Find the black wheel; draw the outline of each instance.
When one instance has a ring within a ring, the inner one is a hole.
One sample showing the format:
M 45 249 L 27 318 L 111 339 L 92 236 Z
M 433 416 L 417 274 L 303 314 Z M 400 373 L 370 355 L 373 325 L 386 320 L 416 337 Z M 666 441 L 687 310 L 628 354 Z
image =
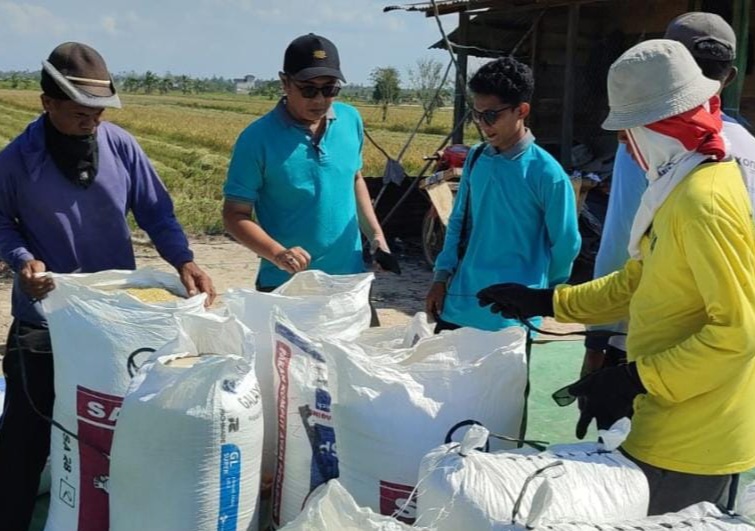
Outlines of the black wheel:
M 445 227 L 441 221 L 434 207 L 430 207 L 423 219 L 422 228 L 422 245 L 424 257 L 431 270 L 434 266 L 435 260 L 437 256 L 441 251 L 444 243 L 445 235 Z

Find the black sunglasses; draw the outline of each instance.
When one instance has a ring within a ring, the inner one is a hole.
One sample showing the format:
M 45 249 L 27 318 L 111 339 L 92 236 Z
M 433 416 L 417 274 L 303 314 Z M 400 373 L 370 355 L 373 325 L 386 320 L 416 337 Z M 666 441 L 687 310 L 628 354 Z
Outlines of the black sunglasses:
M 319 92 L 322 94 L 324 98 L 332 98 L 337 96 L 340 92 L 341 86 L 336 84 L 332 84 L 321 86 L 311 85 L 307 84 L 303 85 L 293 82 L 304 98 L 311 99 L 315 98 Z
M 552 394 L 552 398 L 556 404 L 560 407 L 564 407 L 569 405 L 573 403 L 577 398 L 569 390 L 572 384 L 570 384 L 556 391 Z
M 516 105 L 510 105 L 497 109 L 492 109 L 483 111 L 479 111 L 473 108 L 471 109 L 472 114 L 472 118 L 474 122 L 478 123 L 483 122 L 489 126 L 493 126 L 498 119 L 499 114 L 504 111 L 512 109 L 518 106 Z

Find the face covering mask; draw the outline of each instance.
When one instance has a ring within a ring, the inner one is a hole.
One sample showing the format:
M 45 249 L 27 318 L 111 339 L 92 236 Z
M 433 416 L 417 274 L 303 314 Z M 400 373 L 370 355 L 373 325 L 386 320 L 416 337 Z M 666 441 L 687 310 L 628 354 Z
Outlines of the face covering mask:
M 48 152 L 59 170 L 73 183 L 87 189 L 92 183 L 97 175 L 99 158 L 98 146 L 96 134 L 81 136 L 66 135 L 59 132 L 53 125 L 48 116 L 45 116 L 45 139 Z

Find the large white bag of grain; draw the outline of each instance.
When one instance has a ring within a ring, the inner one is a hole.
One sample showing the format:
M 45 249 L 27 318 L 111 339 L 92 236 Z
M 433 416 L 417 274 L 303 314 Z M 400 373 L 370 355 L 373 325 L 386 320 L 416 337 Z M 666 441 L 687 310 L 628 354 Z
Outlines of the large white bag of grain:
M 417 482 L 420 462 L 426 453 L 444 441 L 451 426 L 470 419 L 483 423 L 497 433 L 518 437 L 521 428 L 527 382 L 526 333 L 518 326 L 496 332 L 488 332 L 466 328 L 422 340 L 413 347 L 403 351 L 404 355 L 381 355 L 381 349 L 333 340 L 323 340 L 323 348 L 328 367 L 341 482 L 358 504 L 385 515 L 395 514 L 401 520 L 411 524 L 415 517 L 415 506 L 411 494 Z M 498 443 L 495 448 L 512 447 L 512 443 Z
M 643 473 L 635 464 L 620 453 L 603 450 L 602 445 L 591 443 L 552 446 L 544 452 L 527 454 L 507 452 L 488 453 L 477 450 L 488 442 L 488 429 L 475 425 L 466 432 L 463 442 L 440 445 L 425 456 L 420 467 L 421 484 L 418 489 L 417 523 L 442 531 L 465 529 L 492 529 L 510 523 L 516 505 L 520 514 L 530 515 L 536 489 L 540 481 L 548 476 L 548 470 L 559 477 L 549 482 L 553 492 L 551 499 L 541 516 L 544 520 L 555 521 L 566 517 L 595 523 L 645 517 L 648 509 L 649 493 L 647 481 Z
M 375 347 L 394 349 L 409 348 L 413 346 L 422 339 L 433 336 L 435 327 L 434 323 L 429 323 L 426 312 L 419 312 L 413 316 L 407 324 L 390 327 L 380 327 L 370 328 L 362 332 L 356 340 L 358 343 Z
M 254 371 L 254 340 L 251 332 L 235 318 L 209 314 L 178 316 L 181 335 L 155 353 L 134 378 L 124 399 L 112 447 L 110 473 L 110 531 L 148 530 L 153 531 L 256 531 L 263 434 L 262 408 L 257 380 Z
M 422 529 L 404 524 L 390 517 L 378 514 L 367 508 L 359 507 L 351 496 L 337 480 L 331 480 L 313 492 L 304 509 L 294 521 L 282 528 L 283 531 L 422 531 Z
M 53 414 L 54 420 L 73 433 L 75 438 L 53 427 L 51 441 L 52 487 L 46 531 L 106 531 L 109 525 L 107 484 L 109 473 L 109 453 L 115 426 L 124 396 L 130 381 L 128 362 L 130 355 L 140 349 L 157 349 L 176 336 L 177 328 L 173 316 L 181 313 L 204 312 L 205 294 L 186 299 L 180 297 L 164 302 L 143 302 L 125 289 L 161 288 L 180 296 L 187 295 L 177 275 L 146 269 L 132 271 L 107 271 L 89 274 L 53 275 L 56 288 L 41 302 L 49 324 L 53 349 L 56 397 Z
M 298 329 L 313 335 L 335 337 L 347 340 L 356 339 L 360 333 L 369 327 L 371 315 L 369 304 L 369 292 L 374 277 L 372 273 L 352 275 L 329 275 L 315 269 L 296 274 L 289 281 L 270 293 L 248 290 L 231 290 L 223 297 L 231 313 L 255 333 L 256 343 L 256 370 L 262 394 L 264 416 L 266 425 L 263 460 L 263 476 L 270 477 L 274 473 L 277 430 L 273 372 L 273 350 L 271 326 L 271 313 L 274 306 L 281 308 Z
M 737 514 L 724 512 L 714 505 L 707 502 L 702 502 L 686 508 L 678 512 L 655 516 L 634 519 L 620 520 L 598 524 L 591 522 L 566 519 L 556 521 L 534 518 L 527 518 L 528 522 L 518 522 L 514 524 L 499 524 L 488 529 L 495 531 L 523 531 L 527 530 L 568 531 L 666 531 L 670 530 L 689 531 L 755 531 L 755 523 L 750 519 Z M 559 480 L 548 480 L 549 486 Z

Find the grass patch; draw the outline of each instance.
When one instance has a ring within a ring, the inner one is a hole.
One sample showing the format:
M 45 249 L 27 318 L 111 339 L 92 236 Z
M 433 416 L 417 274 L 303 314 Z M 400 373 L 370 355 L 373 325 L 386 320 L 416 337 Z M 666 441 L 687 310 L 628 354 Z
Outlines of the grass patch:
M 196 234 L 214 234 L 222 232 L 220 213 L 223 185 L 230 155 L 237 137 L 247 125 L 273 108 L 277 100 L 233 94 L 187 95 L 138 95 L 124 94 L 124 109 L 107 109 L 105 118 L 126 129 L 137 138 L 171 193 L 178 217 L 188 232 Z M 366 128 L 379 145 L 392 157 L 397 157 L 422 115 L 422 108 L 415 106 L 390 107 L 386 121 L 382 121 L 382 108 L 374 105 L 356 105 L 363 117 Z M 0 90 L 0 149 L 21 132 L 40 112 L 39 94 L 35 91 Z M 423 124 L 401 162 L 409 175 L 416 175 L 425 164 L 423 156 L 432 155 L 451 128 L 452 114 L 451 109 L 439 109 L 431 125 Z M 385 157 L 365 138 L 363 158 L 365 176 L 381 177 L 384 172 Z M 476 138 L 476 132 L 471 128 L 466 131 L 470 139 Z

